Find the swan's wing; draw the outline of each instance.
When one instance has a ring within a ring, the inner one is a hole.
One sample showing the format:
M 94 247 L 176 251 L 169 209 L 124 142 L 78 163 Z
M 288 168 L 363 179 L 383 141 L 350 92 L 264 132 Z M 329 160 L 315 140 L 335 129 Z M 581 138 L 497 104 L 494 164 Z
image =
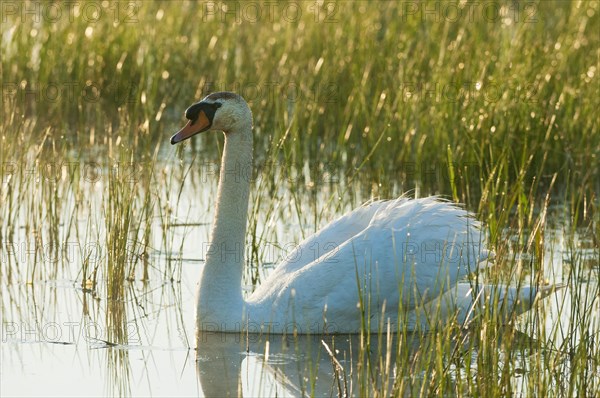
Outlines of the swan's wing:
M 327 308 L 327 318 L 344 320 L 356 318 L 358 301 L 380 307 L 385 300 L 387 312 L 396 312 L 400 303 L 404 309 L 410 309 L 441 294 L 466 274 L 476 269 L 478 264 L 488 255 L 481 247 L 482 238 L 478 223 L 459 207 L 433 198 L 411 200 L 401 199 L 379 204 L 368 226 L 316 260 L 298 269 L 283 268 L 292 272 L 280 272 L 275 279 L 269 277 L 253 298 L 257 300 L 266 299 L 273 303 L 273 308 L 294 307 L 296 319 L 314 319 Z
M 353 237 L 362 231 L 368 226 L 377 210 L 386 204 L 386 201 L 374 201 L 368 202 L 328 224 L 316 233 L 305 239 L 288 254 L 286 256 L 283 262 L 278 265 L 270 274 L 268 279 L 279 280 L 284 276 L 294 272 L 332 251 L 337 249 L 340 245 Z

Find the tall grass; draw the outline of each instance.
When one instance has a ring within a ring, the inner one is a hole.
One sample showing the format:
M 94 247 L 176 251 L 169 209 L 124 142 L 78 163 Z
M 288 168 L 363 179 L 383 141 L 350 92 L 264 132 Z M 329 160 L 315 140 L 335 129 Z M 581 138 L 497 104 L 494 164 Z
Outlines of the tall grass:
M 497 263 L 486 279 L 506 283 L 543 285 L 547 279 L 569 286 L 560 314 L 551 316 L 540 311 L 512 324 L 532 337 L 524 340 L 518 332 L 489 326 L 485 315 L 468 335 L 454 324 L 426 339 L 401 331 L 395 335 L 360 336 L 356 368 L 343 370 L 359 380 L 351 392 L 360 395 L 451 395 L 506 396 L 522 390 L 532 395 L 594 395 L 600 388 L 594 372 L 599 369 L 598 322 L 600 139 L 597 112 L 600 96 L 598 52 L 600 41 L 599 5 L 593 1 L 490 2 L 500 14 L 486 15 L 482 5 L 468 12 L 464 3 L 336 1 L 280 3 L 256 22 L 242 2 L 220 2 L 214 10 L 209 2 L 177 1 L 100 3 L 100 15 L 85 14 L 85 1 L 73 14 L 54 19 L 4 12 L 2 24 L 2 100 L 0 124 L 0 250 L 0 283 L 7 285 L 68 279 L 90 296 L 106 300 L 104 324 L 111 330 L 110 344 L 127 344 L 127 318 L 136 280 L 144 284 L 176 281 L 181 277 L 175 261 L 190 231 L 208 222 L 222 140 L 214 134 L 172 150 L 167 140 L 181 123 L 184 108 L 213 90 L 238 91 L 252 104 L 255 129 L 255 172 L 249 228 L 247 283 L 254 287 L 290 242 L 297 242 L 337 215 L 372 197 L 393 197 L 410 190 L 416 197 L 438 193 L 463 203 L 485 223 Z M 19 297 L 3 302 L 3 321 Z M 198 209 L 195 203 L 202 194 L 209 197 L 206 209 Z M 453 19 L 449 4 L 458 4 L 463 16 Z M 64 254 L 71 243 L 80 248 L 74 258 Z M 557 233 L 565 237 L 562 244 L 554 242 Z M 285 14 L 297 5 L 301 14 Z

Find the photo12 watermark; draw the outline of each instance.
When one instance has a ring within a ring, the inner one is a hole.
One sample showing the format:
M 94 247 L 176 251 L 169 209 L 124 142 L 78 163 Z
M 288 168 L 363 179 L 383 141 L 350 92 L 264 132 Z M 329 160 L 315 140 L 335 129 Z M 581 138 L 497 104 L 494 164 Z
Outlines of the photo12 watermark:
M 326 1 L 288 1 L 284 2 L 269 0 L 266 1 L 203 1 L 198 3 L 197 9 L 203 22 L 216 21 L 229 24 L 233 23 L 237 24 L 281 23 L 297 24 L 304 19 L 317 23 L 339 23 L 339 9 L 344 2 Z
M 122 183 L 135 183 L 152 178 L 154 170 L 153 164 L 149 162 L 109 162 L 58 160 L 41 160 L 33 163 L 8 161 L 0 163 L 0 184 L 6 185 L 12 183 L 17 178 L 24 181 L 33 181 L 37 183 L 43 182 L 56 184 L 62 181 L 71 181 L 78 179 L 84 182 L 93 184 L 102 181 L 107 183 L 111 180 L 116 180 Z
M 70 23 L 82 18 L 85 22 L 93 24 L 104 21 L 119 23 L 131 24 L 140 22 L 139 12 L 142 3 L 138 0 L 114 1 L 77 1 L 73 0 L 45 1 L 3 0 L 0 4 L 0 19 L 3 25 L 15 20 L 24 23 L 28 22 L 57 24 L 66 22 Z
M 107 327 L 97 322 L 89 321 L 43 322 L 19 322 L 3 321 L 1 335 L 3 344 L 10 343 L 44 343 L 77 344 L 82 340 L 89 344 L 109 343 L 111 332 Z M 138 344 L 141 342 L 138 330 L 138 326 L 133 322 L 129 322 L 124 325 L 126 333 L 127 344 Z
M 104 99 L 111 100 L 116 103 L 136 103 L 141 102 L 142 92 L 137 85 L 131 82 L 120 81 L 106 82 L 100 83 L 92 80 L 80 81 L 47 81 L 41 82 L 22 80 L 23 81 L 5 82 L 2 83 L 1 101 L 4 103 L 46 103 L 50 104 L 57 103 L 63 104 L 68 103 L 72 104 L 85 103 L 95 104 Z
M 515 103 L 535 103 L 539 102 L 538 95 L 539 87 L 538 83 L 508 80 L 500 82 L 464 81 L 458 82 L 424 81 L 405 81 L 398 84 L 398 90 L 404 103 L 430 103 L 434 104 L 445 103 L 466 103 L 483 100 L 486 103 L 497 103 L 501 101 L 511 101 Z M 457 68 L 462 69 L 465 64 L 459 64 Z
M 400 8 L 401 19 L 404 23 L 410 21 L 439 23 L 470 22 L 481 22 L 493 24 L 500 23 L 507 25 L 522 23 L 538 23 L 538 3 L 533 1 L 470 1 L 402 1 L 398 3 Z

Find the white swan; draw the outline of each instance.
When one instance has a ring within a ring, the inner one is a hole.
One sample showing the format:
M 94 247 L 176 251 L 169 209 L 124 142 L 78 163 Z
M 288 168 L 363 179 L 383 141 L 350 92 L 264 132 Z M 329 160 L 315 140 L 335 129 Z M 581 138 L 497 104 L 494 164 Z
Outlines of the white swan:
M 209 247 L 199 283 L 197 310 L 197 330 L 285 333 L 356 333 L 366 327 L 376 331 L 382 322 L 391 324 L 393 329 L 402 328 L 402 322 L 408 329 L 424 327 L 422 317 L 415 315 L 415 310 L 438 302 L 444 307 L 439 312 L 447 319 L 458 304 L 468 314 L 468 306 L 478 301 L 472 293 L 466 300 L 459 296 L 465 292 L 456 282 L 485 263 L 489 253 L 484 247 L 479 223 L 464 210 L 453 204 L 435 197 L 411 200 L 405 197 L 387 201 L 375 201 L 362 206 L 334 221 L 300 244 L 246 300 L 242 295 L 241 285 L 244 262 L 244 250 L 252 159 L 252 113 L 244 99 L 235 93 L 217 91 L 187 109 L 185 115 L 190 122 L 171 138 L 172 145 L 205 131 L 214 130 L 225 132 L 225 143 L 221 166 L 216 209 Z

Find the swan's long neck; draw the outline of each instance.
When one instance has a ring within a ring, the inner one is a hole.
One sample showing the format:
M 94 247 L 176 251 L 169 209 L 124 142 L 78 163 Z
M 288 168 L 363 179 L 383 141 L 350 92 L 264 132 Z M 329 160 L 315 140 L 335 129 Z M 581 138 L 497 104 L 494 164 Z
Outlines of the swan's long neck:
M 211 319 L 233 316 L 238 317 L 244 303 L 241 291 L 241 285 L 244 263 L 245 238 L 252 165 L 252 131 L 251 122 L 234 132 L 225 135 L 225 143 L 221 166 L 215 217 L 213 223 L 210 243 L 206 256 L 206 262 L 200 279 L 198 308 L 200 317 L 207 316 Z

